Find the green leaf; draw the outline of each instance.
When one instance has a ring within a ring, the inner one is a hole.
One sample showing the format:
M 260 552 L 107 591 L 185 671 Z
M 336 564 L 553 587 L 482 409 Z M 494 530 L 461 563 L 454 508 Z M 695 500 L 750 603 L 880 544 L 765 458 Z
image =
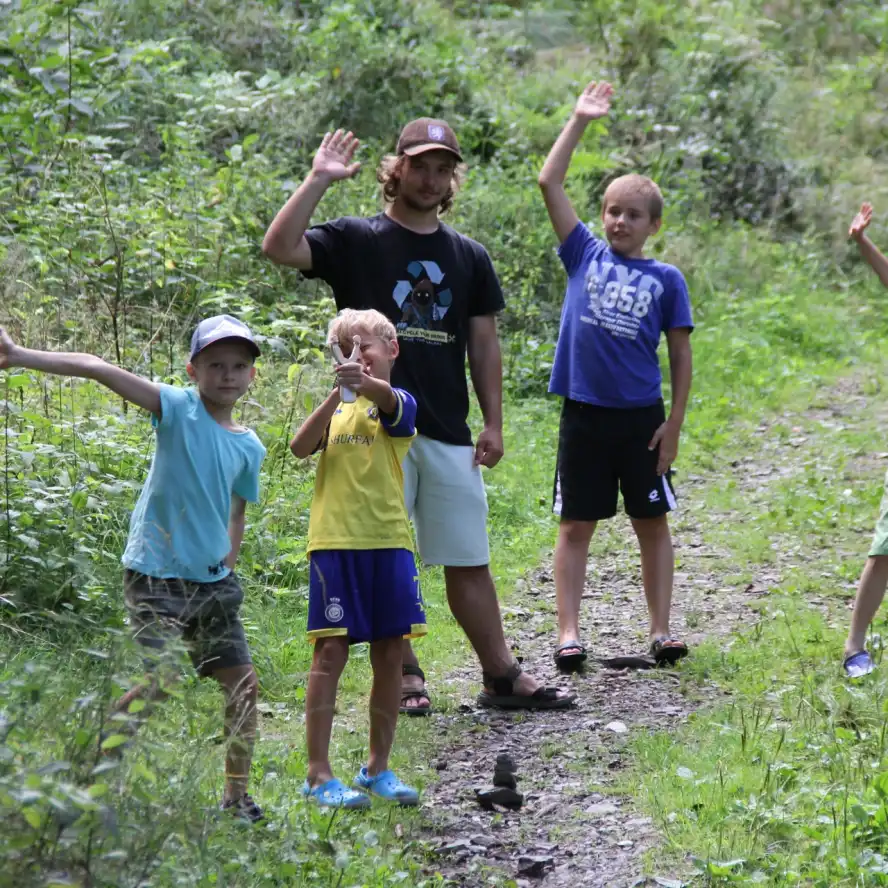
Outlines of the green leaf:
M 111 750 L 116 748 L 127 742 L 128 739 L 126 735 L 120 734 L 115 734 L 106 738 L 101 744 L 100 748 L 105 751 Z
M 22 374 L 18 374 L 13 376 L 6 376 L 5 383 L 8 389 L 16 389 L 25 387 L 27 385 L 28 379 L 27 375 Z
M 22 815 L 26 820 L 35 830 L 41 827 L 43 819 L 42 813 L 34 807 L 27 807 L 22 809 Z

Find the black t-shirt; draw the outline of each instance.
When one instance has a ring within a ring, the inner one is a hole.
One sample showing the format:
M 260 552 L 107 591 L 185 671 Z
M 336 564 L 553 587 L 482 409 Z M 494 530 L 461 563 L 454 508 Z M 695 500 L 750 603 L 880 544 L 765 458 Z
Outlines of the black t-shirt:
M 403 227 L 384 214 L 370 218 L 344 217 L 313 227 L 306 232 L 312 255 L 312 269 L 304 275 L 322 279 L 332 287 L 337 308 L 376 309 L 392 320 L 398 332 L 400 352 L 393 369 L 392 384 L 411 392 L 418 404 L 416 427 L 423 436 L 458 445 L 472 444 L 467 421 L 469 399 L 465 365 L 470 317 L 494 314 L 504 307 L 503 294 L 489 256 L 481 245 L 442 223 L 433 234 L 419 234 Z

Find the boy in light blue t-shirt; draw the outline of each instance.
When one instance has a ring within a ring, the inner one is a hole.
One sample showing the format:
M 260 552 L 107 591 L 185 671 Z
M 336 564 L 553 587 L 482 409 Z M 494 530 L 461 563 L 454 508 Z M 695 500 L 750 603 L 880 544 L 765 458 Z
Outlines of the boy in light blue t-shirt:
M 559 630 L 555 661 L 564 670 L 578 669 L 587 656 L 579 634 L 579 614 L 590 541 L 598 521 L 615 516 L 619 490 L 640 546 L 644 590 L 650 615 L 649 650 L 656 663 L 671 663 L 688 654 L 686 645 L 670 634 L 669 623 L 675 558 L 666 514 L 676 506 L 670 468 L 675 458 L 691 382 L 690 334 L 693 326 L 687 287 L 677 268 L 643 256 L 645 241 L 660 229 L 663 203 L 659 188 L 649 179 L 635 174 L 618 178 L 606 189 L 602 217 L 606 241 L 595 237 L 579 219 L 565 191 L 564 182 L 572 154 L 590 121 L 607 115 L 612 91 L 610 84 L 591 82 L 578 100 L 573 115 L 552 148 L 538 179 L 550 218 L 560 242 L 559 253 L 569 277 L 549 391 L 563 397 L 553 510 L 561 517 L 554 561 Z M 668 345 L 671 378 L 671 409 L 667 419 L 663 403 L 657 347 L 664 332 Z
M 154 383 L 88 354 L 36 351 L 16 345 L 6 331 L 0 327 L 0 368 L 20 367 L 60 375 L 93 379 L 150 413 L 158 440 L 151 468 L 131 518 L 129 538 L 123 557 L 125 599 L 137 642 L 158 652 L 176 637 L 185 641 L 199 674 L 215 678 L 225 693 L 225 730 L 229 739 L 223 808 L 242 818 L 256 822 L 263 814 L 246 790 L 256 733 L 258 684 L 238 611 L 244 595 L 233 570 L 243 538 L 246 502 L 258 500 L 259 470 L 266 451 L 254 433 L 233 421 L 232 410 L 253 379 L 259 349 L 246 325 L 224 314 L 202 321 L 194 332 L 187 371 L 197 389 L 185 389 Z M 158 677 L 129 691 L 114 707 L 123 716 L 135 700 L 154 701 L 166 696 Z M 129 717 L 124 731 L 138 724 Z

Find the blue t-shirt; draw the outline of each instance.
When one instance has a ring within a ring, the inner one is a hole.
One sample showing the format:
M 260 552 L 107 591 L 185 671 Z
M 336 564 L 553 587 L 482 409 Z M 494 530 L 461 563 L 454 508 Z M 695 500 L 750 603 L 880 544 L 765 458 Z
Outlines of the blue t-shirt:
M 224 578 L 231 570 L 223 563 L 231 548 L 228 527 L 232 495 L 236 494 L 247 501 L 257 502 L 259 493 L 259 472 L 266 450 L 252 431 L 233 432 L 224 428 L 208 413 L 196 390 L 163 385 L 160 389 L 162 410 L 160 419 L 152 417 L 157 439 L 155 453 L 146 482 L 131 517 L 129 537 L 121 562 L 128 568 L 153 577 L 209 582 Z
M 579 222 L 557 251 L 569 275 L 549 389 L 550 393 L 599 406 L 625 408 L 650 406 L 661 398 L 661 374 L 657 353 L 661 332 L 674 328 L 692 328 L 693 324 L 687 286 L 681 272 L 673 266 L 651 259 L 626 258 L 612 251 L 607 242 L 595 237 L 583 223 Z

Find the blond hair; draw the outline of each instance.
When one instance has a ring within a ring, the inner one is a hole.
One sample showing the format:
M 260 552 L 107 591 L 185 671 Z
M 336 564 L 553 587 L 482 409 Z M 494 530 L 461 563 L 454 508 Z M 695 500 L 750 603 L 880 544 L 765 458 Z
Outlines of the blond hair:
M 608 194 L 613 188 L 625 189 L 641 197 L 647 201 L 649 213 L 653 222 L 662 217 L 664 203 L 662 194 L 657 184 L 648 177 L 633 173 L 621 176 L 615 179 L 608 185 L 603 198 L 603 211 L 606 207 Z
M 398 197 L 400 185 L 400 177 L 404 163 L 409 161 L 409 157 L 405 155 L 387 155 L 382 158 L 376 173 L 377 180 L 382 187 L 383 198 L 386 203 L 393 203 Z M 466 165 L 462 163 L 457 163 L 454 169 L 450 184 L 447 191 L 439 204 L 439 213 L 446 213 L 452 206 L 454 197 L 461 185 L 466 169 Z
M 329 344 L 352 340 L 356 328 L 360 328 L 386 341 L 397 340 L 397 334 L 395 326 L 385 315 L 374 309 L 363 310 L 343 309 L 330 323 L 327 340 Z

